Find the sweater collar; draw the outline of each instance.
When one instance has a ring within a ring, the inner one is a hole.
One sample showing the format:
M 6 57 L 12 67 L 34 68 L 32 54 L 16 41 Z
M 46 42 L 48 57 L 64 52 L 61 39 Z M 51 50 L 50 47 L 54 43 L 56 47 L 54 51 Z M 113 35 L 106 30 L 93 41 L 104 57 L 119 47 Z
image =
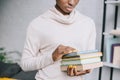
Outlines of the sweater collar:
M 49 9 L 48 13 L 50 18 L 51 18 L 56 21 L 60 23 L 69 25 L 70 24 L 74 23 L 74 22 L 76 19 L 78 15 L 78 12 L 75 10 L 74 10 L 68 15 L 64 15 L 60 12 L 54 7 L 50 9 Z

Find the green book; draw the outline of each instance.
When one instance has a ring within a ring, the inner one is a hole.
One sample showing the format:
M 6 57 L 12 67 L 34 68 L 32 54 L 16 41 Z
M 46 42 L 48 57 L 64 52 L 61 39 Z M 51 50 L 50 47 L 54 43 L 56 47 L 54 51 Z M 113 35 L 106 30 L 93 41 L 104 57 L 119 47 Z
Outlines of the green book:
M 100 57 L 96 57 L 94 58 L 90 58 L 84 59 L 72 60 L 65 60 L 67 61 L 63 60 L 61 61 L 61 65 L 69 65 L 82 64 L 86 64 L 90 63 L 101 62 L 101 58 Z
M 90 69 L 92 69 L 96 68 L 101 67 L 103 66 L 103 62 L 98 62 L 96 63 L 85 64 L 81 65 L 82 64 L 75 65 L 77 70 L 82 71 Z M 61 71 L 67 71 L 68 65 L 61 65 Z

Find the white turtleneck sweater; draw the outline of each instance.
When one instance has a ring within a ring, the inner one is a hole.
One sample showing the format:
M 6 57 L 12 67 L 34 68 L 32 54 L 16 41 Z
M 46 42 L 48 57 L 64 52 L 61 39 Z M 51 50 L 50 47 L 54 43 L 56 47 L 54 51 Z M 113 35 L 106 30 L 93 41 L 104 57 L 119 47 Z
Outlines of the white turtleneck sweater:
M 81 76 L 76 76 L 72 77 L 68 76 L 66 72 L 61 72 L 60 67 L 60 60 L 55 62 L 53 61 L 52 56 L 53 51 L 58 47 L 58 45 L 62 44 L 66 46 L 70 46 L 80 51 L 87 50 L 91 50 L 95 49 L 95 45 L 96 35 L 95 25 L 93 21 L 89 18 L 81 14 L 77 11 L 75 10 L 69 15 L 65 16 L 59 12 L 59 11 L 54 8 L 51 8 L 45 13 L 32 21 L 28 28 L 27 32 L 27 36 L 25 44 L 21 61 L 21 66 L 24 71 L 38 70 L 38 71 L 35 78 L 38 80 L 81 80 Z

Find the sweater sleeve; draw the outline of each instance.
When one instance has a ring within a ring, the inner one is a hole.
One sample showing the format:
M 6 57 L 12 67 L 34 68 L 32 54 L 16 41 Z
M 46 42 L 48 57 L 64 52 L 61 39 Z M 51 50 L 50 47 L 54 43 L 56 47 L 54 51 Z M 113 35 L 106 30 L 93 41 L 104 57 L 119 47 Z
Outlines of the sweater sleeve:
M 91 29 L 89 30 L 91 30 L 89 35 L 88 46 L 88 50 L 93 50 L 97 47 L 95 47 L 96 41 L 96 29 L 95 24 L 93 20 L 89 21 L 91 22 Z
M 52 54 L 55 49 L 56 49 L 58 45 L 56 44 L 55 44 L 51 46 L 50 44 L 50 49 L 51 47 L 50 51 L 44 51 L 44 54 L 41 50 L 40 52 L 41 42 L 41 38 L 38 30 L 33 27 L 34 26 L 29 26 L 28 29 L 26 39 L 25 45 L 24 47 L 22 56 L 20 65 L 23 70 L 26 71 L 38 70 L 50 65 L 54 63 L 52 58 Z

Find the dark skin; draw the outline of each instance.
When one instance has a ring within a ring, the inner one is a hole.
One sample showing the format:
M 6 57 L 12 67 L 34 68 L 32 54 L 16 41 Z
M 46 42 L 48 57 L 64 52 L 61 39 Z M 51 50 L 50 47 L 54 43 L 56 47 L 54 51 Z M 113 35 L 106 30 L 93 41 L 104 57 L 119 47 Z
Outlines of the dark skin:
M 69 15 L 73 10 L 79 2 L 79 0 L 56 0 L 56 6 L 55 4 L 56 9 L 64 15 Z M 68 54 L 72 52 L 76 52 L 77 50 L 76 49 L 69 46 L 61 45 L 59 45 L 55 51 L 54 51 L 52 56 L 54 61 L 56 61 L 62 58 L 63 55 Z M 76 76 L 83 75 L 89 73 L 90 73 L 91 70 L 79 71 L 76 69 L 76 66 L 71 66 L 73 67 L 68 67 L 67 70 L 67 74 L 70 76 Z
M 55 4 L 56 9 L 62 13 L 64 15 L 69 15 L 76 6 L 78 4 L 79 0 L 56 0 L 56 6 Z

